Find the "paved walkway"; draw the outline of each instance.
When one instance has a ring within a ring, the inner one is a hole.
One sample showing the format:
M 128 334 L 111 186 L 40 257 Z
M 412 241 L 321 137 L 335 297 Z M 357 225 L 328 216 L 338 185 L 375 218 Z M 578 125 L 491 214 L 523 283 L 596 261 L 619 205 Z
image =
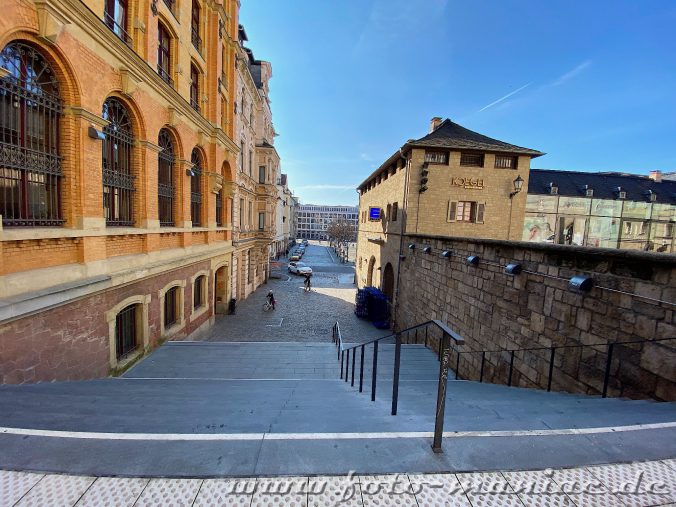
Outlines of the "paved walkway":
M 53 475 L 0 471 L 0 506 L 119 506 L 218 506 L 227 505 L 250 506 L 390 506 L 394 505 L 418 507 L 437 506 L 479 507 L 484 506 L 509 507 L 572 506 L 589 507 L 659 506 L 676 505 L 676 460 L 658 461 L 552 470 L 461 474 L 438 474 L 418 475 L 410 474 L 367 476 L 351 475 L 347 476 L 219 479 L 152 479 Z
M 357 342 L 385 335 L 387 331 L 376 329 L 370 322 L 356 318 L 354 314 L 354 304 L 356 289 L 354 283 L 354 266 L 346 264 L 341 264 L 328 247 L 310 243 L 302 260 L 313 269 L 312 283 L 314 289 L 307 294 L 303 289 L 303 277 L 291 274 L 284 268 L 281 279 L 271 279 L 238 305 L 235 315 L 218 316 L 215 325 L 206 339 L 210 341 L 256 341 L 331 342 L 331 326 L 339 320 L 346 340 Z M 264 312 L 262 308 L 269 289 L 275 294 L 277 306 L 274 311 Z M 284 266 L 287 259 L 280 259 Z

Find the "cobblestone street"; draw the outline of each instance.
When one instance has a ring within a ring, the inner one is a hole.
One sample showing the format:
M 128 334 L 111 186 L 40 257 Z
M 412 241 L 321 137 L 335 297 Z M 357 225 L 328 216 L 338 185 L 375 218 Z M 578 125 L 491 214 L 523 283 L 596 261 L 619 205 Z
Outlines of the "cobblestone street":
M 351 342 L 359 342 L 385 335 L 389 331 L 376 329 L 370 322 L 358 319 L 354 314 L 354 302 L 356 290 L 354 283 L 354 266 L 340 263 L 331 249 L 323 245 L 309 244 L 301 261 L 313 268 L 312 291 L 308 293 L 303 290 L 303 277 L 288 273 L 286 259 L 279 259 L 282 264 L 282 279 L 272 279 L 253 293 L 246 300 L 238 302 L 236 315 L 218 316 L 215 325 L 205 340 L 212 341 L 269 341 L 326 342 L 331 341 L 331 327 L 337 320 L 340 324 L 344 340 Z M 264 312 L 263 307 L 268 290 L 273 290 L 277 303 L 275 311 Z

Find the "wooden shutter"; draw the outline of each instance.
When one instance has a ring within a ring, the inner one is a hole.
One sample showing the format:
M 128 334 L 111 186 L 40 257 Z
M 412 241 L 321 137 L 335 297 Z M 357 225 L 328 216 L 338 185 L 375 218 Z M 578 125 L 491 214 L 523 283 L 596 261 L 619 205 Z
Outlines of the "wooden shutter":
M 477 203 L 476 206 L 476 218 L 475 222 L 478 223 L 484 223 L 485 203 Z
M 453 201 L 449 201 L 447 221 L 452 222 L 456 220 L 456 218 L 457 202 Z

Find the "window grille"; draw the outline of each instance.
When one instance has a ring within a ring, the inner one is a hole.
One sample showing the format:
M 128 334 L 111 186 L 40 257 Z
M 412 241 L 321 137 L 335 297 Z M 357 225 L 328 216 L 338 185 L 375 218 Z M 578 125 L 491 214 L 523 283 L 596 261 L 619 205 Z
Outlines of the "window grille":
M 103 202 L 106 224 L 110 226 L 133 226 L 133 206 L 134 178 L 132 174 L 132 153 L 135 140 L 133 135 L 130 117 L 126 108 L 120 101 L 114 98 L 109 98 L 104 102 L 102 116 L 110 123 L 103 128 L 105 136 L 102 145 L 103 173 Z
M 4 226 L 57 226 L 63 223 L 61 212 L 61 158 L 59 154 L 59 123 L 62 112 L 58 82 L 53 70 L 41 53 L 32 47 L 18 42 L 7 45 L 0 55 L 0 66 L 9 71 L 8 75 L 0 79 L 0 211 Z
M 193 298 L 194 308 L 199 308 L 203 306 L 205 300 L 204 296 L 205 280 L 206 279 L 204 275 L 197 277 L 194 283 Z
M 160 130 L 158 141 L 161 150 L 158 155 L 158 205 L 160 226 L 174 226 L 173 211 L 174 187 L 174 170 L 175 156 L 173 143 L 171 135 L 168 130 L 164 128 Z
M 215 204 L 216 210 L 216 223 L 217 227 L 223 226 L 223 207 L 222 190 L 216 194 Z
M 495 159 L 495 163 L 494 168 L 516 169 L 518 162 L 518 157 L 513 156 L 496 155 Z
M 164 306 L 164 325 L 165 329 L 167 329 L 178 321 L 178 293 L 179 287 L 172 287 L 165 293 Z
M 191 220 L 193 226 L 201 226 L 201 211 L 202 195 L 201 186 L 202 164 L 202 158 L 199 149 L 193 149 L 191 157 L 192 169 L 193 174 L 190 179 L 190 184 L 191 190 L 190 194 L 191 198 Z
M 425 151 L 425 162 L 435 164 L 448 164 L 448 152 L 430 151 Z M 395 168 L 396 171 L 396 165 Z
M 461 157 L 460 164 L 461 166 L 484 167 L 484 154 L 466 153 L 461 153 Z
M 199 3 L 195 0 L 193 0 L 192 4 L 191 21 L 191 41 L 194 47 L 201 53 L 202 49 L 202 40 L 199 34 L 200 30 L 200 8 Z
M 116 330 L 115 334 L 116 340 L 116 356 L 118 361 L 124 358 L 137 349 L 137 325 L 136 321 L 138 304 L 133 304 L 123 309 L 116 317 Z
M 199 112 L 200 111 L 199 100 L 199 73 L 197 69 L 194 65 L 191 65 L 190 72 L 190 103 L 193 108 L 194 109 Z

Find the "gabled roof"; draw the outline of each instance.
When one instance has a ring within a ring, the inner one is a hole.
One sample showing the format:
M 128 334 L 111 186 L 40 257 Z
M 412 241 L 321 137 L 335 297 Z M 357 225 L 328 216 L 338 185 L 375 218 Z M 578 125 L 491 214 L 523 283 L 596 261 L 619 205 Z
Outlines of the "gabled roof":
M 528 194 L 549 194 L 550 183 L 554 183 L 558 188 L 558 195 L 580 197 L 585 196 L 585 184 L 593 190 L 593 198 L 600 199 L 618 199 L 617 191 L 619 186 L 626 193 L 626 200 L 650 202 L 650 192 L 656 194 L 655 202 L 676 205 L 676 181 L 664 180 L 657 182 L 645 176 L 614 172 L 596 172 L 598 173 L 539 169 L 531 169 L 529 179 Z
M 445 119 L 434 131 L 419 139 L 407 143 L 412 146 L 456 149 L 477 150 L 491 152 L 499 152 L 529 155 L 533 158 L 544 155 L 544 153 L 539 151 L 510 144 L 483 135 L 465 128 L 460 125 L 453 122 L 449 119 Z

